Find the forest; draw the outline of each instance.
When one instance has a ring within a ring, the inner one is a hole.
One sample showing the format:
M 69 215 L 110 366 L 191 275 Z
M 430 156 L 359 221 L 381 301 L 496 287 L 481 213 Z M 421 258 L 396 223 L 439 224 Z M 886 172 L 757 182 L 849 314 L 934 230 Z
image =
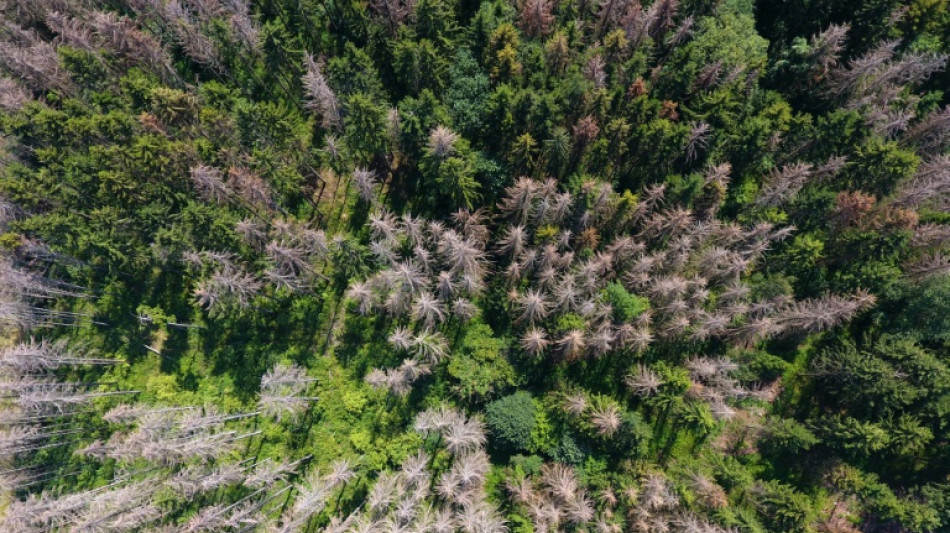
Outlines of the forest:
M 932 0 L 0 0 L 0 531 L 12 533 L 921 533 L 950 531 L 950 5 Z

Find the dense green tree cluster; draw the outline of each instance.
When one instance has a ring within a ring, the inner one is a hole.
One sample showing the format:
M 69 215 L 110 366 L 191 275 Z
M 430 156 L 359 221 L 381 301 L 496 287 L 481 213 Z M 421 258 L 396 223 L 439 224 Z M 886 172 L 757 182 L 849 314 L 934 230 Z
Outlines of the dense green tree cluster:
M 460 532 L 934 532 L 950 530 L 950 104 L 950 8 L 939 0 L 482 0 L 6 0 L 0 53 L 0 524 L 3 531 Z

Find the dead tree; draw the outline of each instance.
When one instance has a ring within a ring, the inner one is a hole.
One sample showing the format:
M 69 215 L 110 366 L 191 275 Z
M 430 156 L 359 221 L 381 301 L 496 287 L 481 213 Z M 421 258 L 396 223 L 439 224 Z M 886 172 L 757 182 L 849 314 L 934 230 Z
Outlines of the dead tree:
M 303 368 L 293 364 L 288 365 L 278 364 L 262 376 L 259 406 L 264 414 L 276 418 L 279 423 L 284 415 L 289 414 L 292 419 L 296 420 L 297 416 L 309 407 L 317 398 L 303 395 L 317 379 L 309 378 Z

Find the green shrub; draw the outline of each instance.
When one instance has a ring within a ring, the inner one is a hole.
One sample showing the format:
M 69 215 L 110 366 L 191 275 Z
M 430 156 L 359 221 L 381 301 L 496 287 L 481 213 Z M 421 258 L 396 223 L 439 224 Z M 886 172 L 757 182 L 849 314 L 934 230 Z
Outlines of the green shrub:
M 486 406 L 486 420 L 491 431 L 492 442 L 498 449 L 506 451 L 533 451 L 534 446 L 533 437 L 537 423 L 537 416 L 538 406 L 530 394 L 524 391 L 519 391 L 513 394 L 492 402 Z
M 618 282 L 613 282 L 607 285 L 604 291 L 604 295 L 607 302 L 612 307 L 614 319 L 618 322 L 624 323 L 632 321 L 649 308 L 649 300 L 639 296 L 631 294 Z

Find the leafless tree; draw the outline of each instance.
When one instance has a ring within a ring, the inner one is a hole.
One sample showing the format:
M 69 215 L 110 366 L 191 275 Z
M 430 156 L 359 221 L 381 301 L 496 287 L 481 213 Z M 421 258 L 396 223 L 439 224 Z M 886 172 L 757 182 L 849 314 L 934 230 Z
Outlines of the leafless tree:
M 508 216 L 514 218 L 518 224 L 523 224 L 527 221 L 532 205 L 538 185 L 535 181 L 527 177 L 519 177 L 513 186 L 506 188 L 505 192 L 505 196 L 499 205 L 499 209 Z
M 421 360 L 433 363 L 437 363 L 446 357 L 448 353 L 448 349 L 446 341 L 442 335 L 437 332 L 433 332 L 428 330 L 424 330 L 414 337 L 412 341 L 413 350 L 416 354 L 417 358 Z
M 399 28 L 405 21 L 409 17 L 413 15 L 415 4 L 415 0 L 372 0 L 370 6 L 373 12 L 379 17 L 383 19 L 387 28 L 391 36 L 396 36 Z
M 519 295 L 516 300 L 518 309 L 520 310 L 520 315 L 517 319 L 517 322 L 526 322 L 533 325 L 538 321 L 543 319 L 548 315 L 549 309 L 549 304 L 540 293 L 530 288 L 526 293 Z
M 375 200 L 376 192 L 378 185 L 374 172 L 363 168 L 356 168 L 353 173 L 353 180 L 357 188 L 360 199 L 371 204 Z
M 663 385 L 663 381 L 657 373 L 647 367 L 639 364 L 635 371 L 624 378 L 625 385 L 637 396 L 648 397 L 657 394 Z
M 611 403 L 601 407 L 594 407 L 589 411 L 590 422 L 595 428 L 599 435 L 605 437 L 611 437 L 616 434 L 622 424 L 621 414 L 618 408 Z
M 583 331 L 576 329 L 567 331 L 557 343 L 562 355 L 566 360 L 571 361 L 578 359 L 584 352 L 586 348 L 586 339 Z
M 262 251 L 267 241 L 266 231 L 259 222 L 249 218 L 246 218 L 236 223 L 235 228 L 235 232 L 242 237 L 243 241 L 257 251 Z
M 272 189 L 263 178 L 256 173 L 249 169 L 241 167 L 233 167 L 229 169 L 228 185 L 250 206 L 259 207 L 270 210 L 276 210 L 277 206 Z
M 178 43 L 189 57 L 200 65 L 214 70 L 218 72 L 223 72 L 224 68 L 215 42 L 201 31 L 199 22 L 191 11 L 182 6 L 179 0 L 168 0 L 161 11 L 160 16 L 173 32 Z
M 257 295 L 261 288 L 261 283 L 252 275 L 239 269 L 224 268 L 212 274 L 210 278 L 199 282 L 194 291 L 197 303 L 209 310 L 221 309 L 222 305 L 233 304 L 243 307 L 248 307 L 252 299 Z
M 67 413 L 71 411 L 77 406 L 86 404 L 96 399 L 137 394 L 136 391 L 91 392 L 88 385 L 83 383 L 63 382 L 53 380 L 28 377 L 22 377 L 15 381 L 2 383 L 2 388 L 11 393 L 17 406 L 27 412 L 36 415 Z
M 398 350 L 409 350 L 413 345 L 413 339 L 411 331 L 407 328 L 401 326 L 394 329 L 394 331 L 389 335 L 388 340 L 391 345 Z
M 0 350 L 0 368 L 9 368 L 20 374 L 31 374 L 47 372 L 68 365 L 112 365 L 121 363 L 121 360 L 106 358 L 97 358 L 91 357 L 82 349 L 71 348 L 64 339 L 54 342 L 44 340 L 38 342 L 32 338 L 27 342 L 22 342 L 10 347 Z
M 459 297 L 455 299 L 451 304 L 451 311 L 460 321 L 467 322 L 475 317 L 478 311 L 477 307 L 469 299 Z
M 342 123 L 339 101 L 325 78 L 320 66 L 309 53 L 305 58 L 305 67 L 306 71 L 302 79 L 305 92 L 305 106 L 309 109 L 316 111 L 322 119 L 324 128 L 329 129 L 339 128 Z
M 486 431 L 483 423 L 478 418 L 470 418 L 460 417 L 449 424 L 442 433 L 446 448 L 452 454 L 457 455 L 472 452 L 484 446 L 486 439 Z
M 641 1 L 629 1 L 620 21 L 620 26 L 624 31 L 628 40 L 629 40 L 634 48 L 639 47 L 647 36 L 650 21 L 647 17 L 647 13 L 643 9 Z
M 894 204 L 900 207 L 917 207 L 926 205 L 945 210 L 950 209 L 950 159 L 949 155 L 939 155 L 928 159 L 921 163 L 913 179 L 908 182 L 899 185 L 894 200 Z
M 64 297 L 80 298 L 88 296 L 85 288 L 55 279 L 38 275 L 24 268 L 13 263 L 12 258 L 6 257 L 0 257 L 0 292 L 23 299 L 49 300 Z
M 851 107 L 874 105 L 882 106 L 891 103 L 897 96 L 902 85 L 912 85 L 923 82 L 946 65 L 947 57 L 916 52 L 906 53 L 899 58 L 896 57 L 897 41 L 885 41 L 869 51 L 864 55 L 849 62 L 847 66 L 833 69 L 829 76 L 828 90 L 832 96 L 848 98 Z
M 931 113 L 914 125 L 910 127 L 900 140 L 901 144 L 915 146 L 918 151 L 928 154 L 938 154 L 950 144 L 950 105 L 940 110 Z
M 443 307 L 440 301 L 427 292 L 422 292 L 415 301 L 412 306 L 413 318 L 422 323 L 427 327 L 430 328 L 437 324 L 444 322 L 445 318 Z
M 706 149 L 708 145 L 711 127 L 708 123 L 702 121 L 691 124 L 691 132 L 686 140 L 685 153 L 686 162 L 690 163 L 696 160 L 700 152 Z
M 724 490 L 712 480 L 707 477 L 697 473 L 690 476 L 690 485 L 691 489 L 696 495 L 701 503 L 708 508 L 713 509 L 720 509 L 728 505 L 728 499 Z
M 858 313 L 871 307 L 875 304 L 876 298 L 866 291 L 861 290 L 849 296 L 831 295 L 819 298 L 794 303 L 787 309 L 780 312 L 776 319 L 784 331 L 796 331 L 810 333 L 829 329 L 849 320 Z
M 651 5 L 647 13 L 646 17 L 648 21 L 649 34 L 655 38 L 659 37 L 672 27 L 678 10 L 679 4 L 678 0 L 658 0 Z
M 349 463 L 343 460 L 332 467 L 331 472 L 326 475 L 322 474 L 317 470 L 311 472 L 303 482 L 296 485 L 297 495 L 292 506 L 288 507 L 282 518 L 282 527 L 278 530 L 282 533 L 289 533 L 299 531 L 308 523 L 313 516 L 320 513 L 325 508 L 334 492 L 353 478 L 353 474 Z
M 426 364 L 420 363 L 413 359 L 405 359 L 399 367 L 387 370 L 375 369 L 368 373 L 365 379 L 368 384 L 377 389 L 384 389 L 398 396 L 404 396 L 409 393 L 414 382 L 420 378 L 431 373 L 431 368 Z
M 440 124 L 430 132 L 428 139 L 428 150 L 431 155 L 438 159 L 445 159 L 454 154 L 455 150 L 455 145 L 458 140 L 458 135 L 450 129 Z
M 791 199 L 811 178 L 813 169 L 811 165 L 803 163 L 797 163 L 772 172 L 756 200 L 756 204 L 760 206 L 777 206 Z
M 528 242 L 527 234 L 523 225 L 517 225 L 515 226 L 509 226 L 504 237 L 498 241 L 498 250 L 509 258 L 515 258 L 521 256 Z
M 9 112 L 19 111 L 28 102 L 32 99 L 31 95 L 18 83 L 14 80 L 6 77 L 0 77 L 0 109 Z
M 597 54 L 589 59 L 584 68 L 584 76 L 593 84 L 595 89 L 603 89 L 607 83 L 607 78 L 604 59 L 601 55 Z
M 311 384 L 318 380 L 307 377 L 305 369 L 294 364 L 287 365 L 277 364 L 262 376 L 259 406 L 264 414 L 274 417 L 279 422 L 285 414 L 289 414 L 294 421 L 298 415 L 307 409 L 312 402 L 318 398 L 305 396 L 304 394 Z
M 252 53 L 256 53 L 260 46 L 260 30 L 250 14 L 250 6 L 248 0 L 228 0 L 225 4 L 226 8 L 230 11 L 229 23 L 231 31 L 246 50 Z
M 45 41 L 32 31 L 21 31 L 22 42 L 0 42 L 0 66 L 13 74 L 33 90 L 40 92 L 49 90 L 67 92 L 72 90 L 74 86 L 65 70 L 61 67 L 59 57 L 55 46 Z
M 908 264 L 904 267 L 909 277 L 913 279 L 918 280 L 950 273 L 950 260 L 944 255 L 938 253 L 933 255 L 927 256 L 917 261 Z
M 693 32 L 695 23 L 695 17 L 691 15 L 684 17 L 675 30 L 667 37 L 666 42 L 667 46 L 674 48 L 686 42 Z
M 845 24 L 841 25 L 831 24 L 827 29 L 813 36 L 810 42 L 810 59 L 815 70 L 822 76 L 826 75 L 831 69 L 837 66 L 841 54 L 845 47 L 845 42 L 851 25 Z
M 518 26 L 528 37 L 533 38 L 548 35 L 552 30 L 552 26 L 555 22 L 555 18 L 552 12 L 553 6 L 550 0 L 526 0 L 522 5 L 519 14 Z
M 536 328 L 532 328 L 523 334 L 521 341 L 521 346 L 531 357 L 539 357 L 550 344 L 546 333 L 542 330 Z
M 170 466 L 180 465 L 192 460 L 209 461 L 219 457 L 233 449 L 241 440 L 257 435 L 260 431 L 244 433 L 226 427 L 227 423 L 257 415 L 244 413 L 232 415 L 222 414 L 211 408 L 200 410 L 168 411 L 149 412 L 137 419 L 134 430 L 114 433 L 106 444 L 108 455 L 120 461 L 133 461 L 142 459 Z
M 920 224 L 915 228 L 912 243 L 915 247 L 926 247 L 939 248 L 944 246 L 950 242 L 950 225 L 936 224 Z

